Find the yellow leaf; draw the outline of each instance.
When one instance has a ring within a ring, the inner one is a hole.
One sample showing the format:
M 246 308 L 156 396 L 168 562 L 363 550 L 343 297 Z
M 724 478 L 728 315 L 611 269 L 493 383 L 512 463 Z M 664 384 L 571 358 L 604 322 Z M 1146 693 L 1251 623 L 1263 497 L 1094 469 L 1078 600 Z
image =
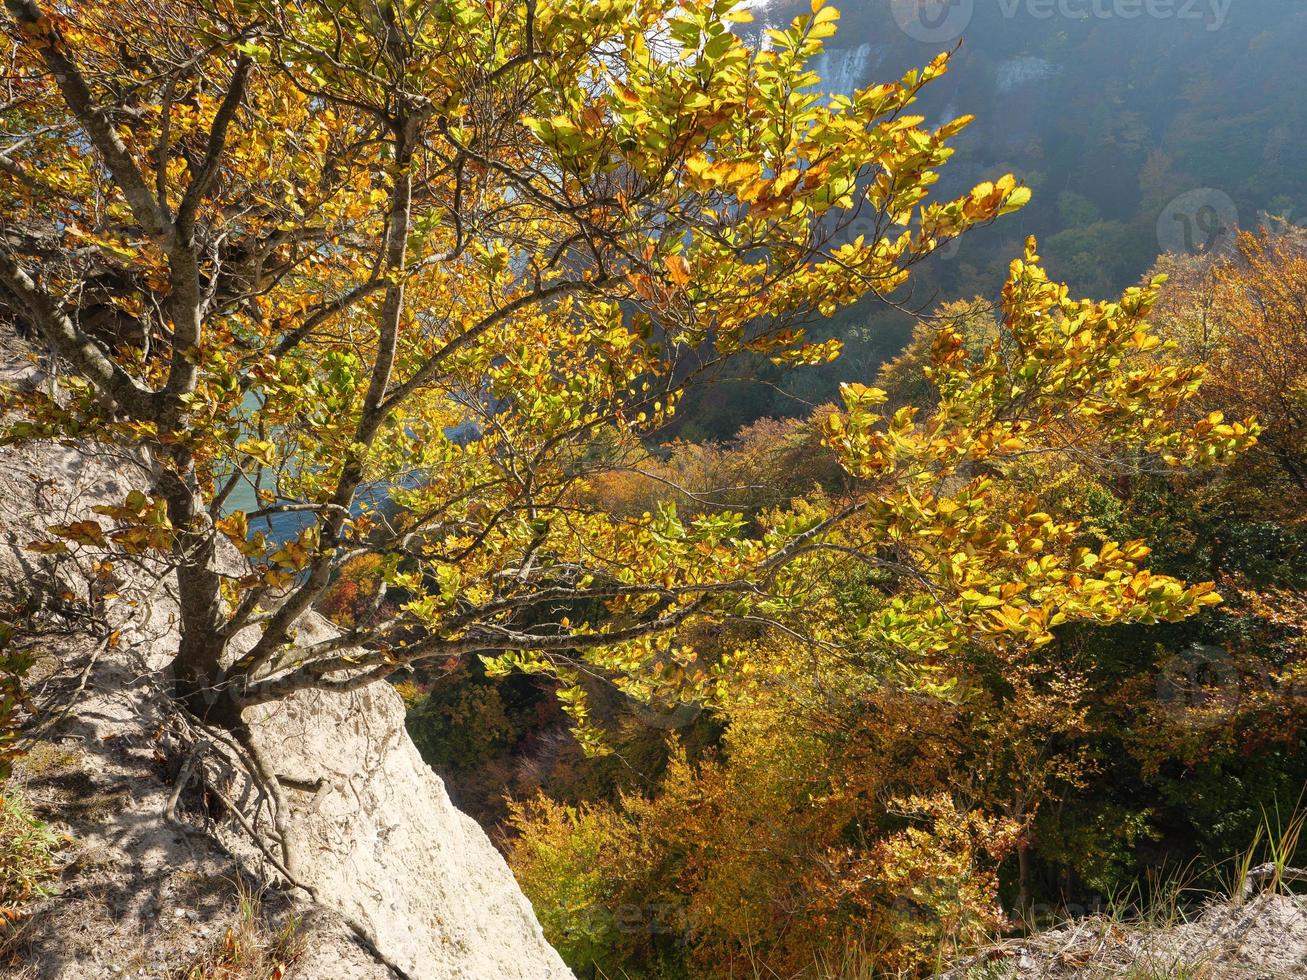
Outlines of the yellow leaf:
M 663 260 L 671 279 L 678 286 L 685 286 L 690 280 L 691 276 L 688 264 L 682 256 L 676 255 L 669 255 Z

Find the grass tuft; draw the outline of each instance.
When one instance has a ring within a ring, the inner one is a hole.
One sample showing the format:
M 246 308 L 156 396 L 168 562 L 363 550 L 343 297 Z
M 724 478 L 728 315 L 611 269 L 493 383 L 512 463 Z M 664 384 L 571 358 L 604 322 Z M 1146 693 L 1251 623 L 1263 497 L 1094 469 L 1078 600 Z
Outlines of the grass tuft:
M 237 916 L 221 939 L 214 942 L 195 962 L 173 973 L 171 980 L 279 980 L 304 953 L 305 943 L 300 916 L 291 914 L 278 924 L 271 921 L 264 910 L 261 890 L 255 889 L 242 879 L 237 880 Z
M 0 916 L 7 920 L 20 917 L 23 904 L 45 894 L 44 884 L 53 876 L 56 865 L 56 857 L 66 840 L 34 816 L 26 800 L 20 793 L 11 790 L 7 795 L 0 796 Z

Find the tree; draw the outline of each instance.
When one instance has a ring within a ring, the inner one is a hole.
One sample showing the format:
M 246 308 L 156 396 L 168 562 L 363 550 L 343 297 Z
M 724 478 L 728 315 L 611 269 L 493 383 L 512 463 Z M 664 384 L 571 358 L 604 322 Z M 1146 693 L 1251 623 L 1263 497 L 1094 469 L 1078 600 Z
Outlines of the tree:
M 789 976 L 805 970 L 831 949 L 873 951 L 877 970 L 931 969 L 944 951 L 1002 926 L 997 865 L 1013 855 L 1013 906 L 1031 917 L 1063 808 L 1081 808 L 1086 787 L 1109 780 L 1098 756 L 1110 737 L 1095 716 L 1112 690 L 1089 672 L 1059 625 L 1065 618 L 1097 625 L 1157 622 L 1217 601 L 1206 585 L 1190 591 L 1138 567 L 1147 549 L 1137 541 L 1120 546 L 1085 518 L 1097 474 L 1114 481 L 1140 470 L 1170 472 L 1163 462 L 1204 458 L 1213 437 L 1247 445 L 1247 428 L 1203 413 L 1187 436 L 1172 421 L 1190 409 L 1196 368 L 1182 368 L 1143 324 L 1158 286 L 1128 292 L 1117 305 L 1076 302 L 1046 279 L 1032 251 L 1013 266 L 1000 311 L 979 303 L 950 304 L 918 328 L 909 349 L 877 378 L 893 393 L 848 386 L 845 411 L 821 420 L 848 473 L 864 478 L 854 499 L 867 502 L 793 567 L 793 578 L 748 613 L 760 629 L 728 628 L 702 640 L 714 683 L 700 689 L 724 733 L 716 752 L 674 758 L 648 798 L 626 791 L 612 804 L 569 811 L 542 796 L 513 812 L 515 870 L 575 968 L 657 962 L 662 933 L 674 930 L 700 973 L 727 976 L 738 961 Z M 654 926 L 598 930 L 628 909 L 665 909 Z M 1134 690 L 1128 716 L 1161 731 L 1148 691 Z M 875 420 L 878 401 L 912 403 L 889 420 Z M 1126 655 L 1129 670 L 1152 682 L 1148 656 Z M 1148 825 L 1131 819 L 1099 833 L 1128 837 Z M 1120 629 L 1100 631 L 1105 646 L 1126 643 Z M 1082 858 L 1073 843 L 1059 857 Z
M 1228 411 L 1256 415 L 1264 426 L 1256 456 L 1287 480 L 1289 492 L 1301 501 L 1307 492 L 1307 316 L 1307 240 L 1295 228 L 1282 231 L 1239 232 L 1233 254 L 1207 263 L 1191 258 L 1184 287 L 1168 299 L 1164 325 L 1182 345 L 1210 366 L 1205 400 Z
M 1174 410 L 1197 390 L 1200 371 L 1130 361 L 1147 347 L 1150 290 L 1132 290 L 1118 305 L 1073 302 L 1039 270 L 1032 245 L 1006 287 L 1006 344 L 969 359 L 952 335 L 937 344 L 941 408 L 920 426 L 908 408 L 882 421 L 877 390 L 851 385 L 825 436 L 859 488 L 845 500 L 818 500 L 779 511 L 754 535 L 737 515 L 613 517 L 588 502 L 589 443 L 605 426 L 648 434 L 674 413 L 679 394 L 723 359 L 747 350 L 796 364 L 828 359 L 838 344 L 805 344 L 804 320 L 904 283 L 914 263 L 967 229 L 1020 206 L 1028 195 L 1009 175 L 942 204 L 927 193 L 967 117 L 930 131 L 907 108 L 948 59 L 846 98 L 819 100 L 809 66 L 839 16 L 821 3 L 757 52 L 732 35 L 733 0 L 451 2 L 425 5 L 318 0 L 79 4 L 75 17 L 31 0 L 6 0 L 16 88 L 5 108 L 0 276 L 5 308 L 72 368 L 60 392 L 9 393 L 10 440 L 83 436 L 140 452 L 149 486 L 35 544 L 39 549 L 116 549 L 158 559 L 176 572 L 182 635 L 173 667 L 180 696 L 212 722 L 239 727 L 241 709 L 303 688 L 352 689 L 426 659 L 484 655 L 500 666 L 575 678 L 582 661 L 644 698 L 710 679 L 676 631 L 726 616 L 769 622 L 780 608 L 801 606 L 816 563 L 851 552 L 910 572 L 923 588 L 899 599 L 875 628 L 907 652 L 948 646 L 967 631 L 1037 645 L 1062 619 L 1136 620 L 1187 615 L 1215 593 L 1141 571 L 1142 544 L 1077 552 L 1074 527 L 998 501 L 981 470 L 1015 453 L 1075 451 L 1078 435 L 1174 461 L 1218 460 L 1252 441 L 1249 427 L 1205 419 L 1189 430 L 1173 425 Z M 370 552 L 383 559 L 382 585 L 337 639 L 297 646 L 295 628 L 345 563 Z M 256 529 L 260 519 L 307 514 L 299 536 L 283 540 Z M 579 724 L 587 715 L 580 687 L 562 693 Z M 849 240 L 842 231 L 857 217 L 871 217 L 871 232 Z M 223 559 L 223 537 L 242 555 L 237 567 Z
M 939 327 L 942 322 L 962 335 L 968 350 L 979 353 L 999 336 L 990 304 L 979 296 L 969 301 L 956 301 L 943 304 L 930 319 L 920 319 L 914 325 L 911 337 L 902 351 L 882 365 L 876 376 L 876 384 L 889 394 L 887 404 L 896 408 L 909 405 L 926 412 L 933 408 L 937 394 L 929 379 L 928 372 L 932 364 L 934 343 L 942 335 Z

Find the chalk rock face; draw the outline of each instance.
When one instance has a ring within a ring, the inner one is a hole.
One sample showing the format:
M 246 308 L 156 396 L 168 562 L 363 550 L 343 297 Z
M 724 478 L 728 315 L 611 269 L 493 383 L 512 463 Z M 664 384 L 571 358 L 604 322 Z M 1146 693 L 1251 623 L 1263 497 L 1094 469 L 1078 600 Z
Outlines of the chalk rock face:
M 362 928 L 389 962 L 413 977 L 434 980 L 549 980 L 573 976 L 544 938 L 539 923 L 505 863 L 481 828 L 452 804 L 441 780 L 426 766 L 405 730 L 403 702 L 388 684 L 375 684 L 349 693 L 299 692 L 283 701 L 246 711 L 255 743 L 278 777 L 293 814 L 290 829 L 295 876 L 318 891 L 319 899 Z M 300 639 L 312 639 L 311 627 L 318 624 L 303 624 Z

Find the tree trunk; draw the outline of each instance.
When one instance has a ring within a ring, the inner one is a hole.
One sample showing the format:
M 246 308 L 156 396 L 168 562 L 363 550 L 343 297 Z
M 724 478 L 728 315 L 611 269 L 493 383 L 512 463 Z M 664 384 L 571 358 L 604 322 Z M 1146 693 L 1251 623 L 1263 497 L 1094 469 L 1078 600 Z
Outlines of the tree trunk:
M 1032 891 L 1031 879 L 1032 875 L 1030 847 L 1027 843 L 1023 842 L 1017 848 L 1018 870 L 1018 897 L 1017 902 L 1019 914 L 1024 922 L 1031 925 Z
M 174 692 L 186 708 L 204 720 L 234 730 L 242 725 L 235 680 L 222 669 L 227 646 L 226 621 L 221 590 L 222 578 L 218 570 L 216 537 L 207 514 L 200 501 L 189 459 L 177 453 L 162 469 L 156 486 L 166 502 L 175 537 L 176 576 L 180 615 L 178 652 L 172 663 Z

